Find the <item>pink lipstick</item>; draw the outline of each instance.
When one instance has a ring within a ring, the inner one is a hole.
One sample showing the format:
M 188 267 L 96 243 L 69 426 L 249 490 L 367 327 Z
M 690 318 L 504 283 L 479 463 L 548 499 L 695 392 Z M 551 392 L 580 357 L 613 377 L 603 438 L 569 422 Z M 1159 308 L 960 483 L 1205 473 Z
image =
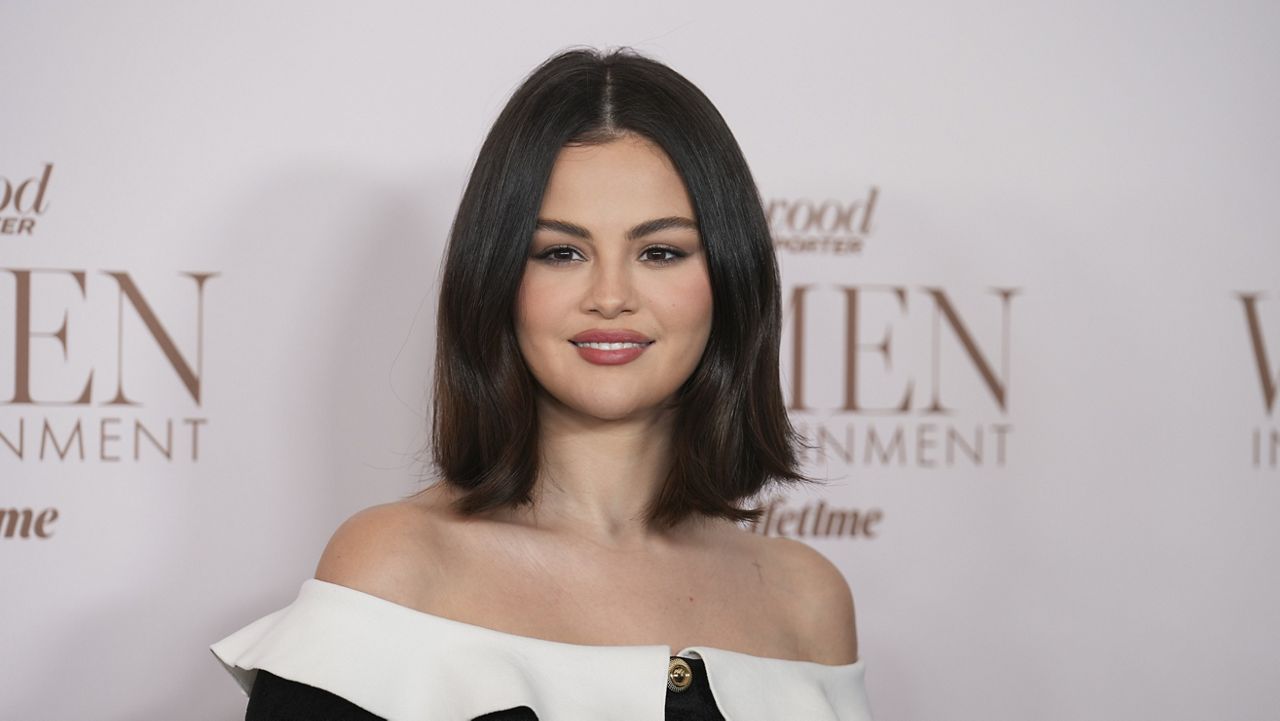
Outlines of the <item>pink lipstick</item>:
M 576 348 L 583 359 L 598 365 L 618 365 L 627 363 L 639 357 L 654 341 L 643 334 L 627 329 L 612 330 L 594 329 L 575 335 L 570 341 Z

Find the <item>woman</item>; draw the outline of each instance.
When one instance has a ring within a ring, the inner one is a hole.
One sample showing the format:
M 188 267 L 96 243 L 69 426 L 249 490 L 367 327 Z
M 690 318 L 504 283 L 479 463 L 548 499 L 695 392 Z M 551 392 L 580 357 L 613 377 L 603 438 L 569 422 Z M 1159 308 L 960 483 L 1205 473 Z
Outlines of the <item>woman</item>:
M 868 720 L 850 589 L 837 568 L 803 543 L 755 534 L 739 526 L 762 512 L 739 505 L 772 485 L 810 481 L 799 473 L 779 382 L 780 289 L 771 240 L 756 186 L 732 134 L 708 98 L 674 70 L 625 48 L 606 54 L 574 49 L 543 62 L 514 93 L 484 142 L 452 228 L 440 294 L 431 455 L 441 481 L 412 497 L 358 512 L 338 528 L 295 602 L 212 646 L 251 698 L 246 719 L 605 720 Z

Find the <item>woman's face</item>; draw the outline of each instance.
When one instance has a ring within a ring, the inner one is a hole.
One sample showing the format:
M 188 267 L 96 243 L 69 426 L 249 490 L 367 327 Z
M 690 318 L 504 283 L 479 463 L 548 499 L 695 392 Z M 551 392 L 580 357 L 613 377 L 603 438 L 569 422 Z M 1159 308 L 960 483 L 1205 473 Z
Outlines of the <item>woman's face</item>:
M 602 145 L 563 148 L 557 156 L 541 207 L 517 300 L 516 331 L 521 353 L 535 378 L 554 400 L 575 411 L 601 419 L 614 420 L 642 415 L 669 398 L 692 373 L 703 353 L 710 333 L 713 303 L 706 261 L 687 191 L 671 161 L 657 145 L 636 135 Z M 581 347 L 573 341 L 592 331 L 630 331 L 642 346 Z

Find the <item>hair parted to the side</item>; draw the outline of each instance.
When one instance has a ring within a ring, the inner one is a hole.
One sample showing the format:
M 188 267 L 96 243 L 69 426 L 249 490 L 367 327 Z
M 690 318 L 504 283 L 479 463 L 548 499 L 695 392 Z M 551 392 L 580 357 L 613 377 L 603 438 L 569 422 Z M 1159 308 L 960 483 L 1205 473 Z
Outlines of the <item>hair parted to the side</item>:
M 713 319 L 708 344 L 698 366 L 676 394 L 672 465 L 661 489 L 646 511 L 646 522 L 653 528 L 670 528 L 693 513 L 754 522 L 764 511 L 739 506 L 771 486 L 815 481 L 799 472 L 795 448 L 805 444 L 787 416 L 780 383 L 781 289 L 773 245 L 759 192 L 734 136 L 716 108 L 696 86 L 669 67 L 624 46 L 607 52 L 577 46 L 548 58 L 525 78 L 498 116 L 481 147 L 450 231 L 441 280 L 430 436 L 427 452 L 441 481 L 464 491 L 454 508 L 465 515 L 529 503 L 539 467 L 539 426 L 535 404 L 536 382 L 517 347 L 515 305 L 544 192 L 558 153 L 563 146 L 601 144 L 631 134 L 645 137 L 667 152 L 691 197 L 705 253 L 713 297 Z

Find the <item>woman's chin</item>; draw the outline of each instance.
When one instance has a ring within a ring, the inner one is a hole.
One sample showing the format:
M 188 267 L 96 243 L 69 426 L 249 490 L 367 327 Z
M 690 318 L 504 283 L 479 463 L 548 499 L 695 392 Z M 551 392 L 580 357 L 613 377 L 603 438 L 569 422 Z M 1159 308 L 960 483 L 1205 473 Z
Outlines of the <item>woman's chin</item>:
M 603 422 L 618 422 L 649 419 L 659 412 L 659 399 L 615 398 L 617 399 L 595 399 L 564 404 L 567 410 L 583 418 Z

